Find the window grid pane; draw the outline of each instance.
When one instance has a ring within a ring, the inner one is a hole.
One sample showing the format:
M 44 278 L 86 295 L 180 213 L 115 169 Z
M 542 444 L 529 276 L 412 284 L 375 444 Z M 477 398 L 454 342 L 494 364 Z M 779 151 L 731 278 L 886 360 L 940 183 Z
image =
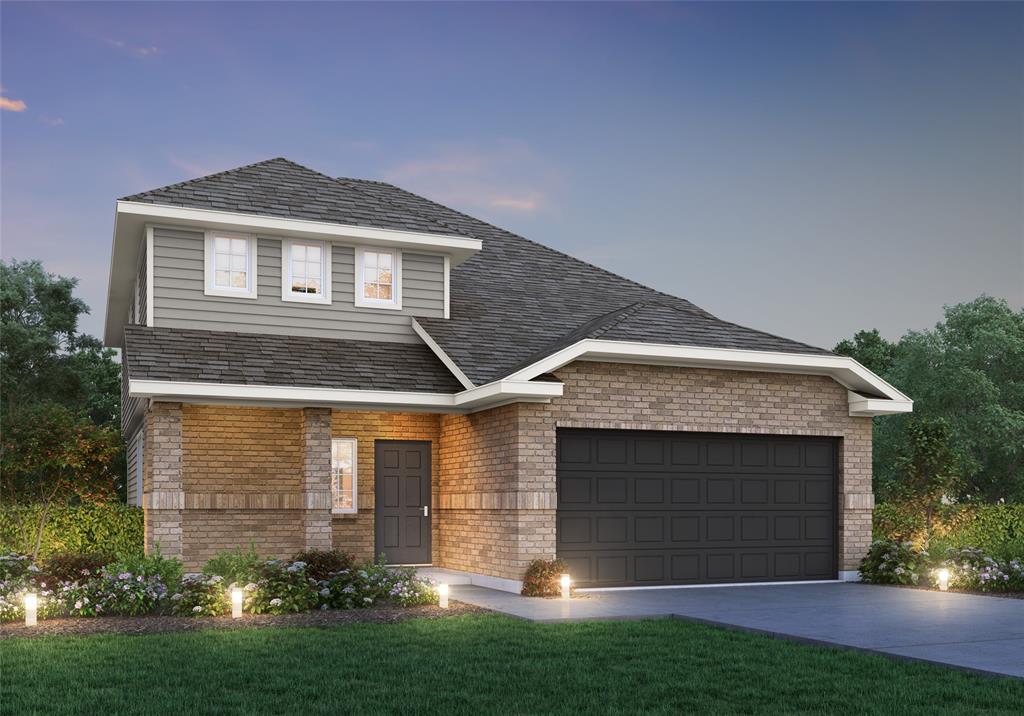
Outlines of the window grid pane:
M 393 286 L 394 282 L 392 268 L 394 257 L 392 253 L 366 251 L 363 255 L 363 298 L 382 300 L 390 302 L 394 300 Z
M 322 269 L 321 247 L 317 245 L 299 244 L 293 243 L 291 247 L 292 293 L 321 294 Z
M 332 439 L 332 467 L 331 471 L 332 493 L 332 507 L 337 510 L 351 511 L 355 509 L 356 501 L 355 461 L 356 447 L 356 440 L 346 439 Z
M 220 237 L 216 237 L 214 241 L 215 257 L 215 270 L 214 283 L 216 287 L 246 290 L 248 286 L 249 240 L 243 239 Z

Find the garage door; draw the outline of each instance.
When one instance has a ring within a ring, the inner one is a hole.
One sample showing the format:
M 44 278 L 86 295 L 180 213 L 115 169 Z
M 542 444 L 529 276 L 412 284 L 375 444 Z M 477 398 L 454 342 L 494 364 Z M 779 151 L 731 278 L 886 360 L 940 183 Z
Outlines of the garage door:
M 835 579 L 836 575 L 836 439 L 626 431 L 590 431 L 559 429 L 557 441 L 557 555 L 567 562 L 577 585 L 594 587 Z

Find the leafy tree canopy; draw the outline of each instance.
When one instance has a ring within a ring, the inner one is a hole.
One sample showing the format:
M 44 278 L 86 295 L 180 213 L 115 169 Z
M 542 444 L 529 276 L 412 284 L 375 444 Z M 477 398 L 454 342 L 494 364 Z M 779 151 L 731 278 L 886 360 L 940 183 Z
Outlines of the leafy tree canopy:
M 962 500 L 994 501 L 1024 501 L 1024 310 L 1014 312 L 1004 300 L 983 296 L 975 300 L 945 308 L 945 318 L 932 330 L 907 332 L 897 343 L 888 343 L 875 331 L 863 331 L 837 345 L 836 351 L 856 358 L 915 400 L 913 416 L 901 415 L 875 419 L 875 467 L 876 487 L 881 497 L 896 497 L 890 490 L 906 477 L 899 472 L 900 457 L 912 441 L 911 426 L 914 418 L 942 419 L 949 428 L 948 444 L 956 457 L 960 478 L 952 496 Z

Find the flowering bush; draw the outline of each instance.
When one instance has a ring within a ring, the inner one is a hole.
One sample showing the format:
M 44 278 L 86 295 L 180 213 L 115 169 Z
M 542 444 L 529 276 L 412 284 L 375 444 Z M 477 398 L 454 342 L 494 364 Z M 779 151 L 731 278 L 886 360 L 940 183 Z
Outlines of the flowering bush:
M 63 583 L 56 591 L 71 616 L 95 616 L 112 614 L 116 615 L 137 616 L 149 613 L 155 610 L 167 596 L 169 591 L 159 574 L 147 575 L 118 570 L 116 564 L 102 568 L 100 576 L 80 582 Z
M 220 575 L 190 574 L 182 579 L 179 591 L 170 596 L 171 610 L 173 614 L 181 616 L 219 616 L 229 611 L 230 601 L 224 580 Z
M 54 583 L 80 581 L 98 575 L 102 567 L 115 560 L 112 556 L 100 554 L 58 553 L 43 560 L 42 571 L 48 579 Z
M 1015 591 L 1024 591 L 1024 562 L 1018 559 L 1004 560 L 997 560 L 976 548 L 949 549 L 942 566 L 949 569 L 951 587 L 988 592 Z
M 5 581 L 13 579 L 17 579 L 26 576 L 29 572 L 29 568 L 34 565 L 31 559 L 28 555 L 13 552 L 9 552 L 4 554 L 0 554 L 0 580 Z
M 316 580 L 309 578 L 306 571 L 307 565 L 301 561 L 289 562 L 278 560 L 266 560 L 261 566 L 257 580 L 245 586 L 246 594 L 245 607 L 254 614 L 282 614 L 306 611 L 316 606 L 318 599 Z
M 917 551 L 910 542 L 883 539 L 873 541 L 866 557 L 862 561 L 860 567 L 861 578 L 866 582 L 880 584 L 909 584 L 916 585 L 921 583 L 923 576 L 927 582 L 930 556 L 926 550 Z
M 63 610 L 63 606 L 59 599 L 55 598 L 52 581 L 45 577 L 29 556 L 16 553 L 0 554 L 0 622 L 22 619 L 24 615 L 24 597 L 28 592 L 36 592 L 38 600 L 37 615 L 41 618 L 59 616 Z
M 439 599 L 435 583 L 433 581 L 417 577 L 415 568 L 398 568 L 391 571 L 392 579 L 386 595 L 387 600 L 404 607 L 437 604 Z
M 341 570 L 319 584 L 319 594 L 322 608 L 352 609 L 369 607 L 381 601 L 404 606 L 413 606 L 438 603 L 438 596 L 433 582 L 417 577 L 415 568 L 389 568 L 382 562 L 368 563 Z
M 525 596 L 548 597 L 560 596 L 561 592 L 560 578 L 562 574 L 569 571 L 567 565 L 560 559 L 549 560 L 537 559 L 531 562 L 525 574 L 521 594 Z

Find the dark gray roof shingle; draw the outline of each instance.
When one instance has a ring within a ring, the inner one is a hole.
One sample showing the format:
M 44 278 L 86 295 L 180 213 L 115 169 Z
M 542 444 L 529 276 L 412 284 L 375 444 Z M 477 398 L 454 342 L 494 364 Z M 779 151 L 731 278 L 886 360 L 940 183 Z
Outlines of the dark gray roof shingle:
M 121 198 L 127 201 L 242 213 L 352 225 L 438 234 L 461 234 L 458 230 L 444 227 L 427 217 L 391 203 L 385 197 L 373 198 L 362 192 L 358 192 L 328 176 L 282 158 L 276 158 Z
M 426 345 L 383 342 L 374 342 L 197 330 L 125 326 L 124 363 L 130 379 L 256 385 L 296 386 L 364 390 L 452 393 L 462 390 L 462 386 Z
M 452 270 L 450 285 L 450 319 L 416 318 L 419 323 L 477 386 L 498 379 L 575 342 L 597 329 L 604 339 L 825 355 L 829 351 L 721 320 L 686 300 L 657 291 L 386 183 L 342 178 L 340 182 L 378 200 L 385 200 L 452 230 L 469 234 L 482 240 L 483 250 Z M 599 331 L 606 321 L 613 324 Z

